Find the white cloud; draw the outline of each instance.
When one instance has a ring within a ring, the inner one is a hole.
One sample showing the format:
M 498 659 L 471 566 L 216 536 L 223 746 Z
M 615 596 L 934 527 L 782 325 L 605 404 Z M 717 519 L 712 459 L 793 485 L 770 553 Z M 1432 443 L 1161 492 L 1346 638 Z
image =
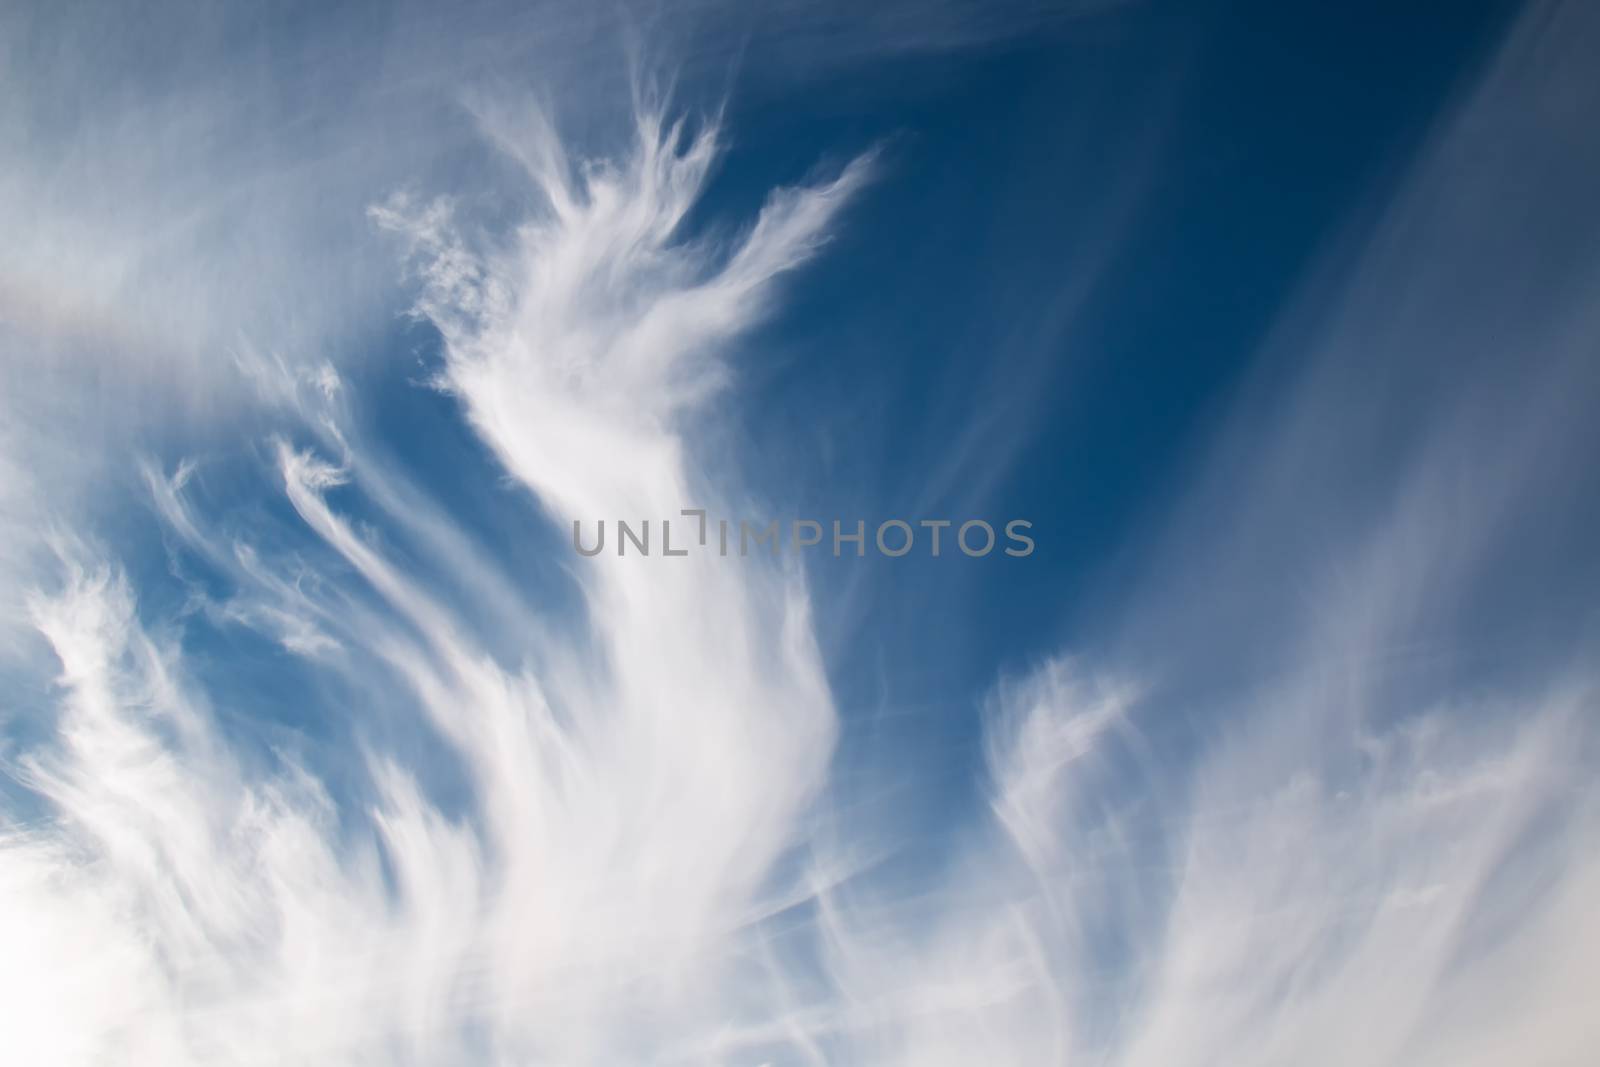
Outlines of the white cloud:
M 247 540 L 221 542 L 184 499 L 194 467 L 145 477 L 169 529 L 236 583 L 229 617 L 255 622 L 376 695 L 364 671 L 383 670 L 460 764 L 473 790 L 466 822 L 440 813 L 392 756 L 372 751 L 371 822 L 349 839 L 321 790 L 283 754 L 277 772 L 242 769 L 180 678 L 181 654 L 145 636 L 125 577 L 70 550 L 64 588 L 35 600 L 34 621 L 63 665 L 59 742 L 26 781 L 51 808 L 50 840 L 83 853 L 84 865 L 59 869 L 19 831 L 14 849 L 44 871 L 17 887 L 19 911 L 45 876 L 70 884 L 62 909 L 113 900 L 125 953 L 155 1003 L 131 1003 L 102 988 L 84 1055 L 93 1060 L 114 1043 L 137 1061 L 259 1062 L 458 1058 L 588 1060 L 641 1055 L 669 1040 L 714 1034 L 749 942 L 740 917 L 760 910 L 776 861 L 797 842 L 803 811 L 820 789 L 834 734 L 831 704 L 796 576 L 700 558 L 681 567 L 603 558 L 584 582 L 591 632 L 530 633 L 538 674 L 498 667 L 463 620 L 327 501 L 330 490 L 363 487 L 397 524 L 429 530 L 437 517 L 412 513 L 378 466 L 354 461 L 340 423 L 341 389 L 268 363 L 264 379 L 321 443 L 307 450 L 279 440 L 275 453 L 289 502 L 310 530 L 348 564 L 364 589 L 330 572 L 287 578 Z M 592 170 L 551 191 L 551 215 L 520 230 L 518 248 L 479 262 L 449 241 L 435 216 L 407 223 L 429 261 L 425 302 L 445 332 L 449 381 L 498 453 L 547 506 L 669 514 L 692 499 L 675 422 L 705 396 L 719 348 L 763 310 L 767 287 L 816 248 L 863 166 L 819 186 L 776 194 L 746 236 L 724 254 L 673 240 L 673 227 L 696 193 L 714 144 L 710 129 L 685 153 L 646 116 L 635 148 L 617 171 Z M 76 1010 L 71 999 L 40 1006 L 43 1049 Z M 126 1018 L 159 1019 L 149 1048 L 120 1039 Z M 18 980 L 64 947 L 42 942 L 39 959 L 16 959 Z M 468 281 L 516 298 L 473 302 Z
M 765 560 L 598 558 L 573 573 L 584 611 L 553 619 L 535 590 L 511 582 L 352 425 L 354 399 L 336 367 L 240 351 L 280 429 L 269 462 L 299 527 L 227 528 L 190 498 L 203 464 L 142 471 L 166 533 L 228 580 L 218 614 L 264 630 L 342 692 L 366 769 L 349 799 L 312 773 L 302 752 L 252 750 L 225 728 L 227 685 L 202 686 L 180 633 L 142 611 L 132 579 L 89 542 L 59 535 L 25 614 L 56 666 L 52 734 L 13 765 L 26 791 L 0 822 L 0 986 L 6 1053 L 26 1063 L 1076 1063 L 1579 1063 L 1593 1043 L 1582 993 L 1592 986 L 1600 932 L 1585 906 L 1600 885 L 1592 762 L 1593 670 L 1539 664 L 1544 681 L 1472 686 L 1450 671 L 1402 689 L 1374 663 L 1455 605 L 1502 557 L 1520 504 L 1560 496 L 1542 478 L 1550 456 L 1587 437 L 1577 419 L 1539 419 L 1541 399 L 1583 391 L 1570 351 L 1587 310 L 1553 323 L 1485 458 L 1470 379 L 1351 512 L 1286 611 L 1276 589 L 1244 598 L 1277 670 L 1206 699 L 1229 714 L 1204 742 L 1173 747 L 1152 736 L 1173 683 L 1061 657 L 997 686 L 986 718 L 991 810 L 953 846 L 948 868 L 914 887 L 859 872 L 857 827 L 814 833 L 837 726 L 801 577 Z M 871 163 L 771 196 L 751 226 L 723 245 L 679 232 L 716 156 L 716 123 L 685 131 L 647 105 L 615 161 L 574 163 L 548 121 L 481 116 L 541 196 L 539 212 L 500 243 L 458 227 L 445 203 L 394 198 L 374 214 L 411 243 L 426 313 L 446 342 L 442 384 L 513 480 L 555 520 L 669 515 L 735 491 L 694 449 L 695 417 L 728 381 L 727 349 L 769 307 L 784 276 L 821 249 Z M 1256 452 L 1237 511 L 1280 533 L 1282 464 L 1317 453 L 1338 353 L 1313 360 L 1309 382 Z M 1173 601 L 1196 587 L 1175 583 L 1133 607 L 1184 619 L 1117 661 L 1184 665 L 1216 649 Z M 1374 272 L 1444 277 L 1418 200 L 1404 200 L 1395 227 L 1416 259 L 1374 253 Z M 1192 559 L 1232 558 L 1200 506 L 1172 535 Z M 1367 335 L 1400 336 L 1438 310 L 1424 299 L 1395 320 L 1351 300 Z M 488 618 L 517 620 L 518 662 L 493 654 Z M 1465 131 L 1517 89 L 1494 79 L 1461 126 Z M 410 567 L 382 529 L 406 534 L 437 569 Z M 445 799 L 429 786 L 442 769 L 457 771 L 463 796 Z M 457 584 L 494 605 L 483 617 L 458 609 Z M 1459 492 L 1464 467 L 1485 479 Z

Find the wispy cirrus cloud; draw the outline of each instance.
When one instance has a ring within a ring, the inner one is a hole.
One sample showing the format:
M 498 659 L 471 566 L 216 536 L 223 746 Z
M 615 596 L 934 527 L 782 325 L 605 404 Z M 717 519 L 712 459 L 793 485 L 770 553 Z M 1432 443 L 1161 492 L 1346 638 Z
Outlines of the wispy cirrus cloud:
M 369 812 L 347 836 L 324 792 L 291 762 L 268 774 L 236 764 L 206 711 L 185 694 L 180 651 L 145 634 L 125 575 L 87 550 L 64 551 L 65 584 L 33 600 L 32 619 L 61 663 L 60 746 L 21 776 L 50 809 L 50 833 L 15 830 L 7 851 L 26 875 L 21 898 L 59 881 L 66 911 L 104 907 L 127 965 L 97 995 L 102 1014 L 74 1023 L 74 1002 L 36 1005 L 37 1050 L 52 1054 L 55 1029 L 80 1025 L 92 1059 L 114 1038 L 133 1057 L 163 1062 L 300 1058 L 608 1058 L 715 1035 L 768 883 L 821 785 L 833 737 L 833 713 L 796 576 L 704 560 L 680 570 L 606 558 L 583 582 L 588 622 L 528 635 L 523 669 L 497 665 L 471 627 L 329 501 L 332 491 L 364 491 L 397 528 L 428 527 L 378 468 L 354 459 L 332 370 L 306 375 L 268 364 L 272 398 L 304 417 L 311 447 L 277 441 L 274 460 L 288 504 L 337 570 L 314 575 L 242 538 L 223 544 L 184 498 L 192 467 L 145 473 L 160 514 L 180 541 L 223 572 L 233 589 L 223 616 L 262 628 L 289 650 L 421 713 L 408 727 L 439 738 L 471 787 L 466 812 L 449 817 L 423 797 L 412 769 L 369 749 Z M 615 170 L 567 167 L 547 126 L 517 144 L 551 169 L 530 169 L 548 210 L 518 231 L 515 246 L 479 256 L 448 231 L 438 204 L 410 216 L 395 202 L 376 214 L 411 238 L 425 261 L 422 305 L 446 339 L 444 379 L 506 465 L 551 512 L 677 507 L 697 500 L 678 427 L 717 381 L 716 351 L 762 312 L 774 279 L 809 258 L 866 170 L 864 160 L 817 186 L 779 192 L 729 249 L 683 242 L 674 230 L 697 194 L 714 150 L 714 126 L 688 140 L 644 110 L 633 147 Z M 15 966 L 18 979 L 68 952 L 45 935 Z M 128 1003 L 114 993 L 121 980 L 143 983 L 151 999 Z M 372 670 L 386 671 L 395 685 L 367 685 Z M 132 1019 L 159 1017 L 131 1038 Z
M 1418 279 L 1405 302 L 1356 286 L 1264 429 L 1252 400 L 1150 566 L 1151 588 L 1109 616 L 1122 640 L 997 682 L 985 712 L 989 810 L 956 835 L 945 864 L 914 884 L 873 871 L 866 828 L 829 811 L 828 772 L 838 726 L 803 576 L 766 559 L 600 557 L 556 583 L 516 582 L 364 426 L 338 366 L 240 351 L 261 407 L 263 471 L 281 508 L 232 522 L 198 491 L 204 461 L 140 469 L 175 559 L 208 570 L 188 606 L 264 634 L 327 689 L 318 710 L 350 725 L 347 782 L 325 781 L 295 745 L 250 744 L 228 715 L 244 689 L 204 673 L 205 650 L 142 597 L 135 574 L 86 536 L 55 535 L 23 608 L 56 674 L 47 734 L 8 758 L 18 797 L 0 824 L 0 993 L 7 1053 L 29 1063 L 1040 1063 L 1578 1063 L 1591 1043 L 1584 1002 L 1600 930 L 1585 911 L 1600 878 L 1592 768 L 1594 674 L 1572 650 L 1505 672 L 1395 668 L 1393 650 L 1448 637 L 1460 604 L 1480 604 L 1524 532 L 1570 506 L 1561 458 L 1593 444 L 1580 401 L 1593 395 L 1584 292 L 1548 287 L 1467 307 L 1486 248 L 1538 272 L 1541 246 L 1436 207 L 1590 169 L 1543 127 L 1502 172 L 1465 178 L 1452 164 L 1498 116 L 1539 113 L 1577 77 L 1571 54 L 1536 78 L 1526 64 L 1593 22 L 1565 8 L 1555 29 L 1531 17 L 1458 122 L 1444 130 L 1355 278 Z M 410 249 L 423 314 L 444 342 L 436 379 L 514 487 L 551 519 L 670 515 L 744 491 L 699 445 L 696 419 L 728 384 L 730 348 L 775 302 L 787 274 L 818 255 L 873 172 L 870 158 L 770 196 L 754 220 L 718 241 L 683 230 L 719 152 L 715 120 L 676 124 L 656 101 L 639 99 L 627 138 L 608 159 L 579 161 L 540 111 L 481 108 L 486 132 L 519 167 L 536 207 L 505 237 L 476 229 L 444 200 L 397 196 L 372 211 Z M 1400 416 L 1368 411 L 1371 430 L 1401 437 L 1382 472 L 1354 478 L 1327 434 L 1350 420 L 1350 367 L 1431 377 L 1430 343 L 1494 326 L 1529 346 L 1509 384 L 1488 344 Z M 1180 744 L 1160 734 L 1193 702 L 1227 713 Z M 1337 537 L 1298 541 L 1300 507 L 1337 519 Z M 1266 650 L 1232 674 L 1207 669 L 1236 641 Z M 1248 519 L 1249 531 L 1218 530 L 1218 513 Z M 1490 392 L 1505 422 L 1481 418 Z

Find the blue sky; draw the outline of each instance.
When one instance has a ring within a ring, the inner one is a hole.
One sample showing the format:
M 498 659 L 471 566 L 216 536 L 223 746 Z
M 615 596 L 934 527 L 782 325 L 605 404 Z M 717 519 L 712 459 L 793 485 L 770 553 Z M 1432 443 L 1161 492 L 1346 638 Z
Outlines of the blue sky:
M 0 58 L 0 373 L 0 1047 L 22 1063 L 809 1064 L 1581 1064 L 1590 1046 L 1600 800 L 1596 792 L 1597 244 L 1600 147 L 1585 113 L 1598 20 L 1580 4 L 1375 5 L 908 2 L 588 9 L 575 4 L 5 7 Z M 823 546 L 768 556 L 660 555 L 661 522 L 684 544 L 685 506 L 733 520 L 822 523 Z M 1029 521 L 1030 555 L 930 553 L 922 520 Z M 579 555 L 569 529 L 623 519 L 655 526 L 654 555 Z M 917 527 L 912 552 L 886 559 L 871 530 L 891 518 Z M 867 553 L 833 558 L 825 529 L 861 520 Z

